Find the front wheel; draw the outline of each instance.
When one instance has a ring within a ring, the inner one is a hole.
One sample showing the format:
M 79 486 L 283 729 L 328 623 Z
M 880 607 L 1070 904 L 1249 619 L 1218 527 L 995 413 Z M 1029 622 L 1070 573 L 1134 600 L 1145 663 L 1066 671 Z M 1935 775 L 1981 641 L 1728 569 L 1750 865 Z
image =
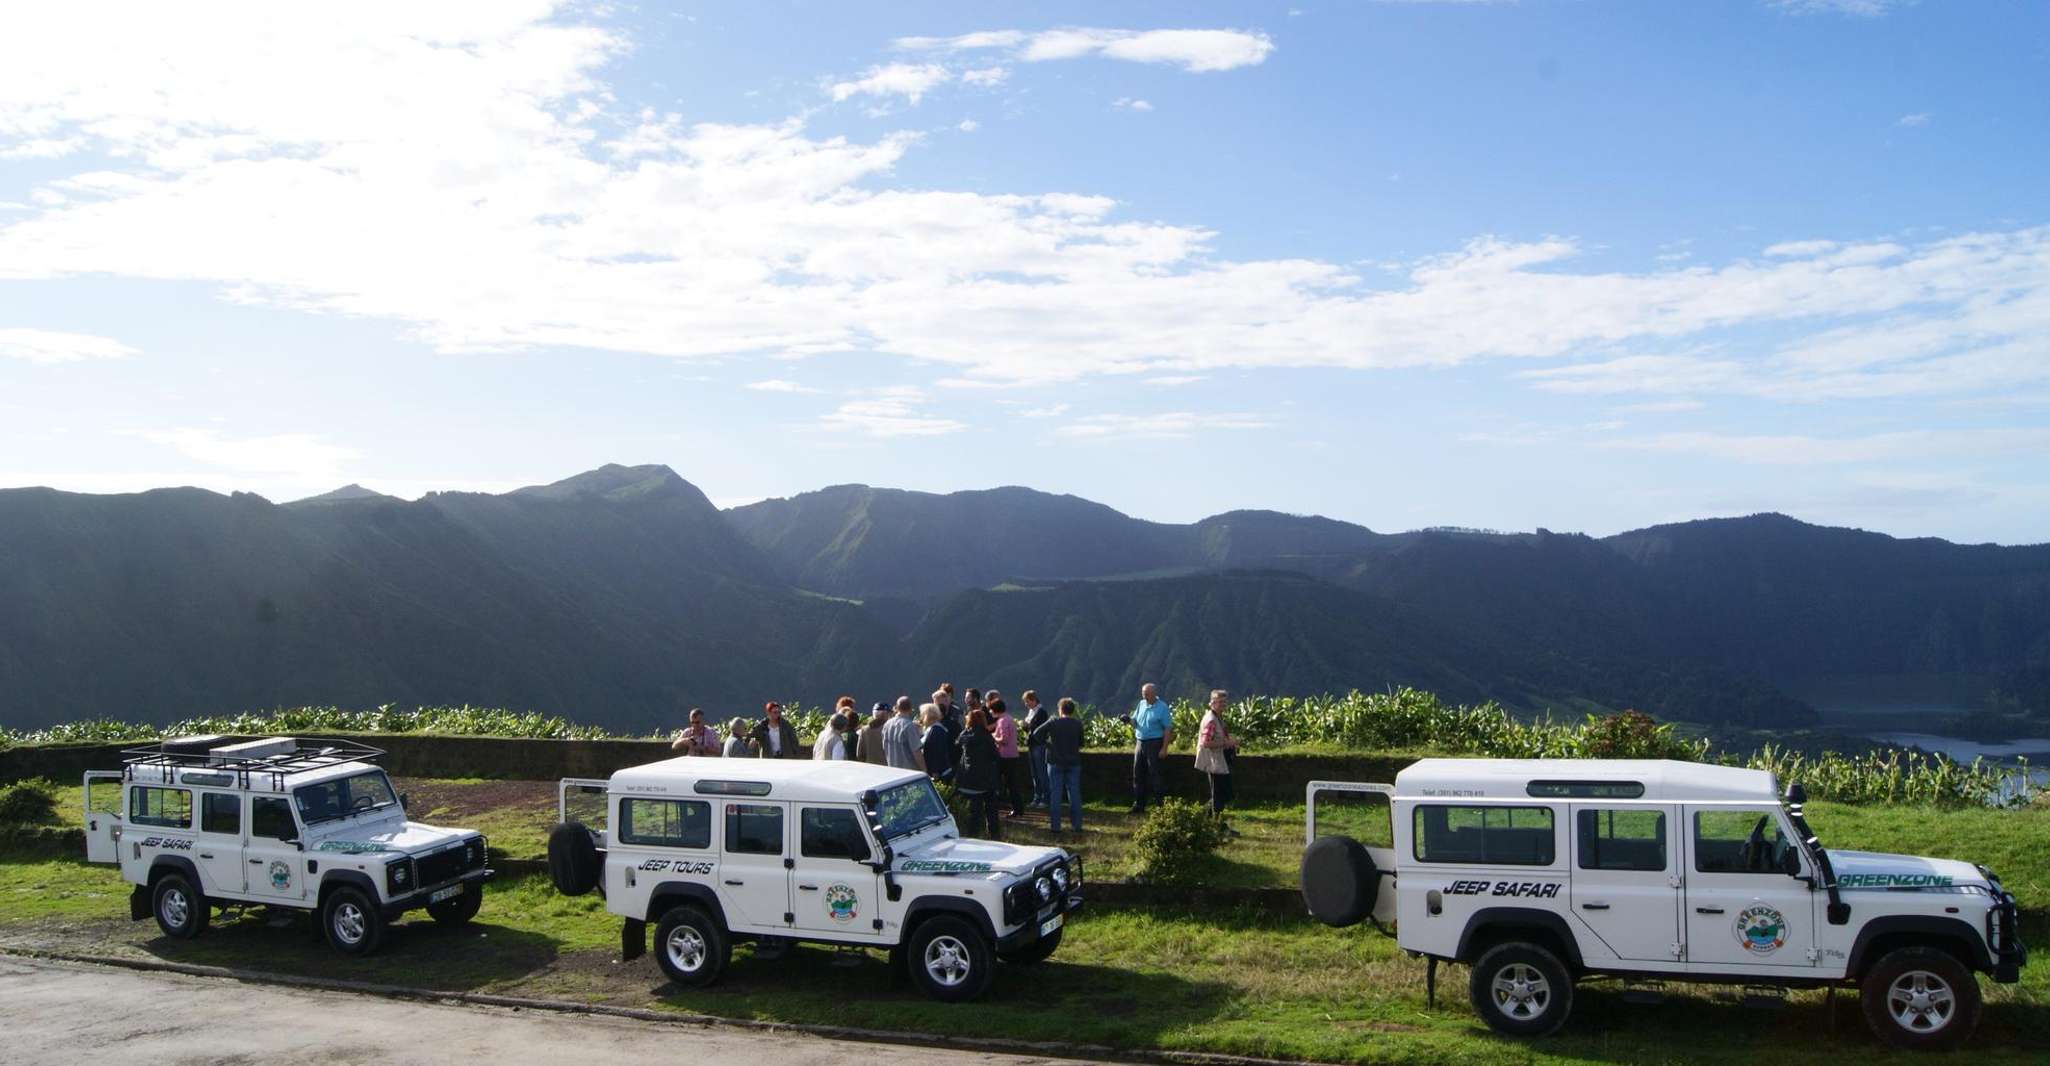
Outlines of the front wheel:
M 152 894 L 153 912 L 161 930 L 168 936 L 179 939 L 192 939 L 205 930 L 210 918 L 209 903 L 183 874 L 167 873 L 156 881 Z
M 1514 1036 L 1533 1037 L 1551 1034 L 1563 1025 L 1571 1010 L 1574 988 L 1571 976 L 1555 954 L 1544 948 L 1528 942 L 1509 942 L 1487 950 L 1471 968 L 1470 996 L 1476 1013 L 1496 1032 Z
M 905 960 L 912 979 L 930 998 L 946 1002 L 959 1002 L 977 998 L 987 989 L 993 976 L 994 953 L 987 937 L 974 925 L 962 918 L 944 914 L 927 919 L 917 927 L 906 947 Z
M 667 976 L 678 985 L 693 987 L 708 985 L 716 980 L 730 960 L 730 942 L 717 921 L 696 906 L 679 905 L 666 912 L 656 925 L 657 960 Z
M 1065 929 L 1059 928 L 1049 935 L 1043 937 L 1026 947 L 1014 952 L 1000 954 L 999 958 L 1007 964 L 1020 965 L 1030 965 L 1042 962 L 1054 954 L 1061 942 Z
M 377 949 L 384 931 L 384 921 L 377 907 L 361 889 L 345 886 L 332 891 L 321 909 L 323 929 L 330 946 L 345 954 L 360 956 L 369 955 Z
M 427 905 L 426 909 L 433 920 L 441 925 L 458 926 L 466 924 L 479 913 L 483 892 L 482 882 L 472 885 L 466 885 L 463 892 L 454 898 Z
M 1861 983 L 1861 1005 L 1871 1031 L 1882 1041 L 1902 1049 L 1941 1050 L 1957 1047 L 1976 1029 L 1981 1013 L 1980 993 L 1974 975 L 1950 953 L 1927 947 L 1909 947 L 1890 952 L 1868 971 Z

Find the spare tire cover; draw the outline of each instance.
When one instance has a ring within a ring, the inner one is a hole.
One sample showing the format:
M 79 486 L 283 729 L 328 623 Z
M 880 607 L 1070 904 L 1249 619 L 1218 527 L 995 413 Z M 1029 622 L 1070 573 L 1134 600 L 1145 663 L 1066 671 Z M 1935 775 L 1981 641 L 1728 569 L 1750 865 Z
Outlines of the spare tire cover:
M 1328 926 L 1340 927 L 1357 924 L 1372 913 L 1380 887 L 1380 874 L 1366 847 L 1351 837 L 1333 836 L 1316 839 L 1306 850 L 1300 863 L 1300 879 L 1302 895 L 1311 915 Z
M 567 822 L 558 825 L 551 831 L 548 842 L 548 860 L 550 876 L 557 890 L 565 895 L 576 896 L 588 893 L 596 886 L 601 872 L 596 847 L 590 831 L 579 822 Z

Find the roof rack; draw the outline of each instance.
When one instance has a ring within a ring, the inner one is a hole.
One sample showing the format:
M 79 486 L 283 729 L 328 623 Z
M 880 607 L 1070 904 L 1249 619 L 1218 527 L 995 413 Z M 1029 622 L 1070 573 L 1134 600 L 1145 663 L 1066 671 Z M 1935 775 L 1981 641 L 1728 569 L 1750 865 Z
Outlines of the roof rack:
M 270 774 L 273 791 L 283 791 L 283 780 L 287 775 L 332 767 L 346 763 L 370 761 L 385 755 L 385 751 L 356 742 L 327 739 L 296 741 L 294 750 L 251 757 L 215 755 L 215 745 L 228 738 L 210 736 L 170 738 L 157 744 L 123 750 L 125 779 L 133 780 L 137 768 L 152 767 L 163 769 L 168 784 L 179 769 L 201 770 L 238 775 L 240 787 L 248 790 L 252 775 Z

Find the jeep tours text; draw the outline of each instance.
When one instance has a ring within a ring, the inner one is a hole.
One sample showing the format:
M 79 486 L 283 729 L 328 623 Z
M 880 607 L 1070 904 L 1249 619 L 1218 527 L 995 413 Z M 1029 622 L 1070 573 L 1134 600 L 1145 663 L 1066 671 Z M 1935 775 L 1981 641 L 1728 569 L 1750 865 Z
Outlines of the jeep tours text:
M 1771 773 L 1669 761 L 1424 759 L 1400 772 L 1393 786 L 1313 782 L 1308 787 L 1308 846 L 1301 863 L 1302 892 L 1313 915 L 1330 926 L 1393 922 L 1399 947 L 1431 961 L 1467 964 L 1473 1008 L 1496 1031 L 1525 1036 L 1548 1034 L 1566 1022 L 1577 981 L 1602 976 L 1641 982 L 1681 981 L 1744 985 L 1770 997 L 1798 988 L 1856 986 L 1868 1024 L 1883 1041 L 1909 1048 L 1944 1048 L 1962 1042 L 1977 1025 L 1981 1004 L 1976 972 L 2013 984 L 2025 960 L 2014 899 L 1987 868 L 1953 860 L 1826 850 L 1808 829 L 1799 783 L 1781 797 Z
M 216 736 L 178 738 L 124 752 L 124 769 L 84 775 L 87 861 L 118 864 L 131 892 L 130 917 L 136 921 L 153 914 L 166 935 L 190 939 L 206 929 L 213 908 L 260 907 L 313 912 L 330 945 L 359 956 L 376 950 L 387 925 L 409 909 L 424 907 L 438 923 L 462 925 L 478 913 L 487 870 L 485 839 L 478 833 L 409 822 L 385 772 L 368 761 L 384 753 L 356 744 L 276 738 L 231 744 Z
M 646 926 L 654 924 L 657 962 L 672 980 L 687 987 L 711 983 L 721 974 L 736 941 L 774 950 L 795 941 L 890 949 L 892 961 L 934 999 L 970 1000 L 989 986 L 997 961 L 1022 964 L 1044 961 L 1059 946 L 1067 914 L 1082 904 L 1080 862 L 1064 850 L 962 838 L 935 785 L 923 773 L 857 762 L 739 761 L 684 757 L 623 770 L 606 780 L 568 778 L 561 783 L 560 818 L 548 844 L 551 875 L 558 890 L 574 896 L 598 889 L 609 911 L 623 917 L 622 956 L 632 960 L 646 951 Z M 604 826 L 595 829 L 568 818 L 572 794 L 602 795 Z

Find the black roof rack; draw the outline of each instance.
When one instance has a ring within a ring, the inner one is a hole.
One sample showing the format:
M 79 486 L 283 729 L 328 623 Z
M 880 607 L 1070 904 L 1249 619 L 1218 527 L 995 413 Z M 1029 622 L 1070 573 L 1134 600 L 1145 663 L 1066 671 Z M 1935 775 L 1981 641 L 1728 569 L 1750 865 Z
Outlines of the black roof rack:
M 249 789 L 252 774 L 270 774 L 272 790 L 282 792 L 284 776 L 355 762 L 371 761 L 383 756 L 385 751 L 352 741 L 326 739 L 296 740 L 297 749 L 266 756 L 226 757 L 212 755 L 211 748 L 231 738 L 222 737 L 169 738 L 157 744 L 123 750 L 124 778 L 132 780 L 138 767 L 162 768 L 167 783 L 172 783 L 175 769 L 199 770 L 238 775 L 240 788 Z

